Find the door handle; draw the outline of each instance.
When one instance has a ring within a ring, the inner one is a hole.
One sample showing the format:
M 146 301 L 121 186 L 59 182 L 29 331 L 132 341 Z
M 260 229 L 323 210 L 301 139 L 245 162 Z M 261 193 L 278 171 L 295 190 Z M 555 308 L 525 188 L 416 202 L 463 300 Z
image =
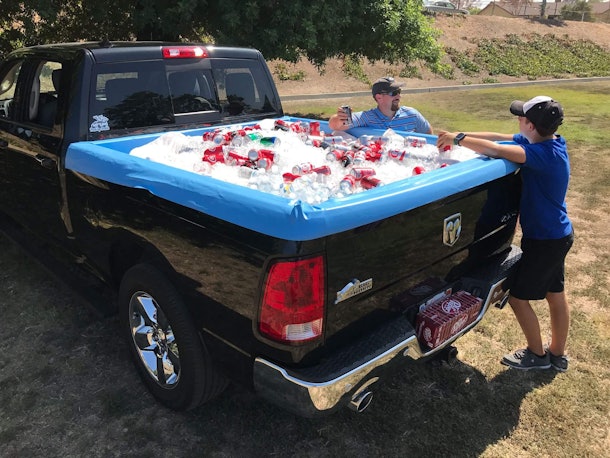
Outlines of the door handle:
M 40 155 L 36 155 L 35 158 L 39 163 L 42 167 L 47 169 L 52 170 L 56 167 L 55 166 L 56 161 L 50 158 Z

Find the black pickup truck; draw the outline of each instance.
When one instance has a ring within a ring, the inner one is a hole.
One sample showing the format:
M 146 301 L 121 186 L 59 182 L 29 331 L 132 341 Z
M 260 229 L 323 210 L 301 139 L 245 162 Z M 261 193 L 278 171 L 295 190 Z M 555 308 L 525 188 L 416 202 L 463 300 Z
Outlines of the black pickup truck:
M 106 314 L 119 313 L 121 332 L 129 343 L 130 354 L 145 384 L 159 401 L 174 409 L 192 409 L 220 394 L 229 381 L 241 384 L 280 406 L 308 417 L 347 405 L 360 412 L 370 404 L 373 388 L 393 367 L 431 358 L 451 348 L 452 342 L 478 324 L 488 309 L 506 299 L 500 284 L 521 254 L 512 244 L 517 219 L 520 179 L 518 167 L 506 161 L 477 157 L 352 195 L 340 195 L 315 204 L 286 198 L 133 156 L 130 151 L 176 131 L 192 139 L 205 138 L 206 132 L 239 130 L 270 119 L 278 127 L 305 122 L 284 115 L 280 99 L 264 59 L 257 50 L 189 44 L 104 42 L 45 45 L 13 51 L 0 65 L 0 222 L 3 231 Z M 320 136 L 331 135 L 326 122 L 320 121 Z M 354 137 L 383 133 L 354 130 Z

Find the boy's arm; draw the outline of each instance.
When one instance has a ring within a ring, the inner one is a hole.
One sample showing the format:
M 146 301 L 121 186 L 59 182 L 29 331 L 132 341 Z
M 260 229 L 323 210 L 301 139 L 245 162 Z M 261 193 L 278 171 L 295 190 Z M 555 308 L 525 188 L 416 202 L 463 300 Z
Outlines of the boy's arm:
M 458 144 L 479 153 L 494 158 L 503 158 L 516 163 L 525 163 L 526 157 L 524 148 L 520 145 L 497 144 L 496 141 L 509 141 L 513 139 L 513 135 L 488 132 L 465 132 L 465 136 Z M 441 131 L 438 135 L 437 146 L 441 152 L 444 151 L 445 147 L 454 145 L 454 141 L 457 133 Z

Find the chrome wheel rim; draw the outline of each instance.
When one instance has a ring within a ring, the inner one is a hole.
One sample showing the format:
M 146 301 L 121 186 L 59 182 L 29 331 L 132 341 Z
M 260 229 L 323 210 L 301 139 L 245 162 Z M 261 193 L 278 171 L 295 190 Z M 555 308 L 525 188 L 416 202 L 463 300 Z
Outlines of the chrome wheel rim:
M 130 327 L 133 343 L 143 365 L 153 380 L 162 388 L 171 389 L 179 382 L 181 368 L 178 349 L 172 329 L 162 310 L 152 296 L 140 291 L 133 294 L 129 304 Z

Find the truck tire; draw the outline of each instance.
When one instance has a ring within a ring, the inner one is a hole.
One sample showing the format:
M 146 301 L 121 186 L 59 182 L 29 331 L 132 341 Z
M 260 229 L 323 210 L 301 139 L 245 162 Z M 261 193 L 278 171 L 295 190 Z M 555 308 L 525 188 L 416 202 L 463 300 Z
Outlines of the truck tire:
M 163 274 L 149 264 L 138 264 L 127 271 L 122 280 L 119 293 L 119 310 L 121 331 L 126 339 L 131 357 L 144 383 L 157 400 L 171 409 L 182 411 L 192 409 L 210 400 L 222 392 L 227 384 L 226 380 L 213 368 L 210 357 L 188 311 L 176 289 Z

